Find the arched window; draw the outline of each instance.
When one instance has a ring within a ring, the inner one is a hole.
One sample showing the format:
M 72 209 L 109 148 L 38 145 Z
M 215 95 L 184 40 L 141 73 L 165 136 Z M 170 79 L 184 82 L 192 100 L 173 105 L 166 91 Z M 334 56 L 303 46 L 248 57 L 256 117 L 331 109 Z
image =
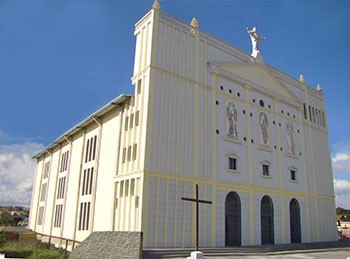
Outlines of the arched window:
M 262 198 L 261 203 L 261 243 L 264 244 L 274 244 L 274 218 L 273 207 L 273 203 L 270 197 L 266 195 Z
M 290 202 L 289 206 L 290 216 L 290 235 L 291 243 L 301 243 L 301 231 L 300 212 L 300 208 L 299 204 L 297 200 L 293 198 Z
M 228 246 L 234 246 L 241 245 L 241 204 L 239 196 L 237 193 L 232 191 L 226 196 L 225 205 L 225 245 Z

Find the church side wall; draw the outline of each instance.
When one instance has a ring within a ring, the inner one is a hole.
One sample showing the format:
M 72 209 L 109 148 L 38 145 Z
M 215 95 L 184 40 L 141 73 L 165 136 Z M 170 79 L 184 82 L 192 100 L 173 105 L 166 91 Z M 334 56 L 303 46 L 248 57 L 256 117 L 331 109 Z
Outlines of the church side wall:
M 80 191 L 79 187 L 80 185 L 81 170 L 81 166 L 83 158 L 83 150 L 85 139 L 85 133 L 81 133 L 73 138 L 71 149 L 71 154 L 69 170 L 69 174 L 67 180 L 66 198 L 65 207 L 62 225 L 62 237 L 74 240 L 76 236 L 75 234 L 76 230 L 77 218 L 79 205 L 78 204 L 78 199 Z
M 113 180 L 116 171 L 118 150 L 119 140 L 118 135 L 121 126 L 119 122 L 120 120 L 121 112 L 115 112 L 115 111 L 103 117 L 101 121 L 102 127 L 100 146 L 97 181 L 96 189 L 95 212 L 93 227 L 93 231 L 109 231 L 113 229 L 114 215 L 115 191 L 115 184 Z
M 55 150 L 57 151 L 52 152 L 50 166 L 50 171 L 47 184 L 47 193 L 45 201 L 45 211 L 43 219 L 42 233 L 48 235 L 50 235 L 52 228 L 51 226 L 52 222 L 53 213 L 55 197 L 56 183 L 56 178 L 57 178 L 59 162 L 60 150 Z
M 69 179 L 68 175 L 68 171 L 70 160 L 66 155 L 72 152 L 70 143 L 65 142 L 60 145 L 60 149 L 56 151 L 57 159 L 57 169 L 54 171 L 57 172 L 50 177 L 52 181 L 50 185 L 52 186 L 51 192 L 53 197 L 52 200 L 52 204 L 50 220 L 45 221 L 49 224 L 48 229 L 49 227 L 50 231 L 48 235 L 55 236 L 59 237 L 62 236 L 62 222 L 60 228 L 58 223 L 59 213 L 63 222 L 64 218 L 63 214 L 67 211 L 65 210 L 66 204 L 65 197 L 62 197 L 61 193 L 62 189 L 67 187 L 62 185 L 64 180 L 66 186 L 67 184 Z
M 31 227 L 39 233 L 56 237 L 66 238 L 78 241 L 82 241 L 94 231 L 106 231 L 121 230 L 120 226 L 123 226 L 123 231 L 140 231 L 140 219 L 142 175 L 139 170 L 140 166 L 138 155 L 141 151 L 137 148 L 141 135 L 141 117 L 135 104 L 135 100 L 131 98 L 119 108 L 114 109 L 100 117 L 93 118 L 84 128 L 73 135 L 68 137 L 44 158 L 38 159 L 36 180 L 35 185 L 36 190 L 33 195 L 32 210 L 36 213 L 31 215 Z M 51 242 L 60 247 L 64 242 L 52 237 Z M 121 191 L 116 189 L 122 185 L 125 189 L 122 193 L 125 199 L 120 197 Z M 120 210 L 126 213 L 120 218 Z M 132 147 L 126 152 L 122 152 L 127 147 Z M 43 241 L 49 241 L 48 237 L 44 237 Z M 127 122 L 128 131 L 125 127 Z

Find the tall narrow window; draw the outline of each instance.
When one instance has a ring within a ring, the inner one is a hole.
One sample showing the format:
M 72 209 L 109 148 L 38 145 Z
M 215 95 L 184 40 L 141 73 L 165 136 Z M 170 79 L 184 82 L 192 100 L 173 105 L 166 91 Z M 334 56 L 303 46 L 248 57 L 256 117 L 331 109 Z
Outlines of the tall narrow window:
M 94 144 L 93 142 L 93 138 L 91 138 L 90 141 L 89 156 L 88 161 L 91 161 L 92 157 L 92 152 Z
M 64 198 L 65 190 L 66 178 L 65 176 L 60 178 L 59 179 L 57 191 L 57 195 L 56 198 L 58 199 L 62 199 Z
M 67 151 L 66 154 L 66 158 L 65 171 L 68 169 L 68 163 L 69 155 L 69 151 Z
M 127 160 L 130 161 L 131 157 L 131 146 L 128 147 Z
M 125 126 L 124 124 L 125 128 L 125 131 L 129 130 L 128 129 L 129 118 L 128 115 L 125 119 Z
M 65 151 L 67 152 L 62 153 L 61 158 L 60 168 L 60 172 L 63 172 L 67 170 L 68 169 L 68 165 L 69 151 Z
M 305 119 L 307 119 L 307 115 L 306 104 L 304 102 L 303 106 L 304 116 Z
M 134 119 L 134 114 L 133 112 L 130 116 L 130 129 L 134 128 L 133 127 Z
M 135 115 L 135 126 L 138 126 L 139 124 L 139 111 L 137 111 Z
M 43 179 L 48 178 L 50 167 L 50 161 L 49 161 L 45 163 L 44 166 Z
M 38 210 L 37 225 L 42 225 L 43 221 L 44 211 L 44 207 L 42 206 L 40 206 Z
M 90 140 L 88 139 L 87 141 L 85 155 L 85 163 L 88 162 L 88 157 L 90 146 Z
M 92 194 L 93 183 L 94 173 L 94 168 L 92 167 L 90 171 L 90 176 L 89 189 L 87 194 Z
M 139 79 L 137 83 L 137 94 L 140 94 L 141 92 L 142 79 Z
M 131 196 L 134 196 L 135 190 L 134 191 L 135 187 L 135 179 L 131 179 L 131 180 L 130 188 Z
M 96 154 L 97 141 L 97 137 L 95 134 L 94 139 L 93 143 L 94 143 L 93 147 L 93 151 L 92 160 L 95 160 Z
M 82 188 L 82 195 L 91 195 L 92 193 L 93 184 L 94 174 L 94 168 L 92 167 L 93 168 L 85 169 L 83 173 Z
M 321 112 L 319 109 L 318 111 L 319 125 L 322 126 L 323 126 L 322 119 Z
M 126 148 L 123 148 L 122 159 L 122 163 L 125 163 L 126 157 Z
M 59 172 L 63 172 L 63 168 L 64 160 L 65 156 L 64 158 L 64 153 L 62 153 L 61 158 L 60 168 Z
M 83 213 L 83 209 L 84 203 L 80 203 L 80 208 L 79 219 L 79 223 L 78 230 L 82 230 Z
M 323 126 L 326 126 L 326 124 L 324 112 L 322 112 L 322 114 Z
M 85 163 L 89 162 L 93 160 L 95 160 L 96 156 L 97 140 L 97 135 L 95 135 L 87 140 L 86 144 Z
M 124 181 L 121 181 L 120 184 L 120 197 L 123 197 L 124 195 Z
M 89 229 L 90 217 L 90 210 L 91 202 L 83 202 L 81 203 L 80 204 L 80 210 L 79 217 L 78 230 L 83 231 L 87 230 Z
M 133 147 L 133 160 L 136 160 L 137 154 L 137 144 L 134 144 Z
M 40 201 L 45 201 L 46 199 L 47 187 L 47 183 L 43 183 L 45 184 L 42 184 L 41 188 Z
M 312 121 L 312 114 L 311 107 L 309 104 L 308 108 L 309 112 L 309 120 Z
M 56 228 L 60 228 L 61 226 L 62 221 L 62 217 L 63 205 L 61 204 L 57 205 L 56 204 L 55 210 L 54 227 Z
M 125 183 L 125 195 L 126 197 L 129 196 L 129 180 L 126 180 Z

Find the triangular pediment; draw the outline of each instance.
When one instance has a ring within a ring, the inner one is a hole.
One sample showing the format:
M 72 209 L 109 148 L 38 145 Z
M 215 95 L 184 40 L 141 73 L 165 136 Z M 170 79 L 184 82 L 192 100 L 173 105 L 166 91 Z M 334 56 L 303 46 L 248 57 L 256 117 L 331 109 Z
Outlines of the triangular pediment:
M 212 64 L 210 65 L 214 65 L 218 73 L 218 74 L 222 73 L 252 87 L 262 92 L 294 102 L 299 102 L 298 98 L 276 78 L 270 70 L 265 65 L 255 64 L 242 64 L 220 63 Z

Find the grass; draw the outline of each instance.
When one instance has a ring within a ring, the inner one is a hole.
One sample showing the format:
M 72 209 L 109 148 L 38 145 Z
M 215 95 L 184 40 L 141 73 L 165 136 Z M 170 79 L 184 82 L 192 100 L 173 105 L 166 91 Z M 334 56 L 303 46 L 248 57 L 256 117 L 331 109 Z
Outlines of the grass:
M 42 259 L 64 259 L 65 250 L 61 249 L 57 249 L 50 247 L 49 249 L 48 244 L 42 243 L 34 238 L 22 239 L 17 240 L 6 240 L 0 244 L 0 253 L 4 253 L 6 257 L 13 258 L 19 258 Z

